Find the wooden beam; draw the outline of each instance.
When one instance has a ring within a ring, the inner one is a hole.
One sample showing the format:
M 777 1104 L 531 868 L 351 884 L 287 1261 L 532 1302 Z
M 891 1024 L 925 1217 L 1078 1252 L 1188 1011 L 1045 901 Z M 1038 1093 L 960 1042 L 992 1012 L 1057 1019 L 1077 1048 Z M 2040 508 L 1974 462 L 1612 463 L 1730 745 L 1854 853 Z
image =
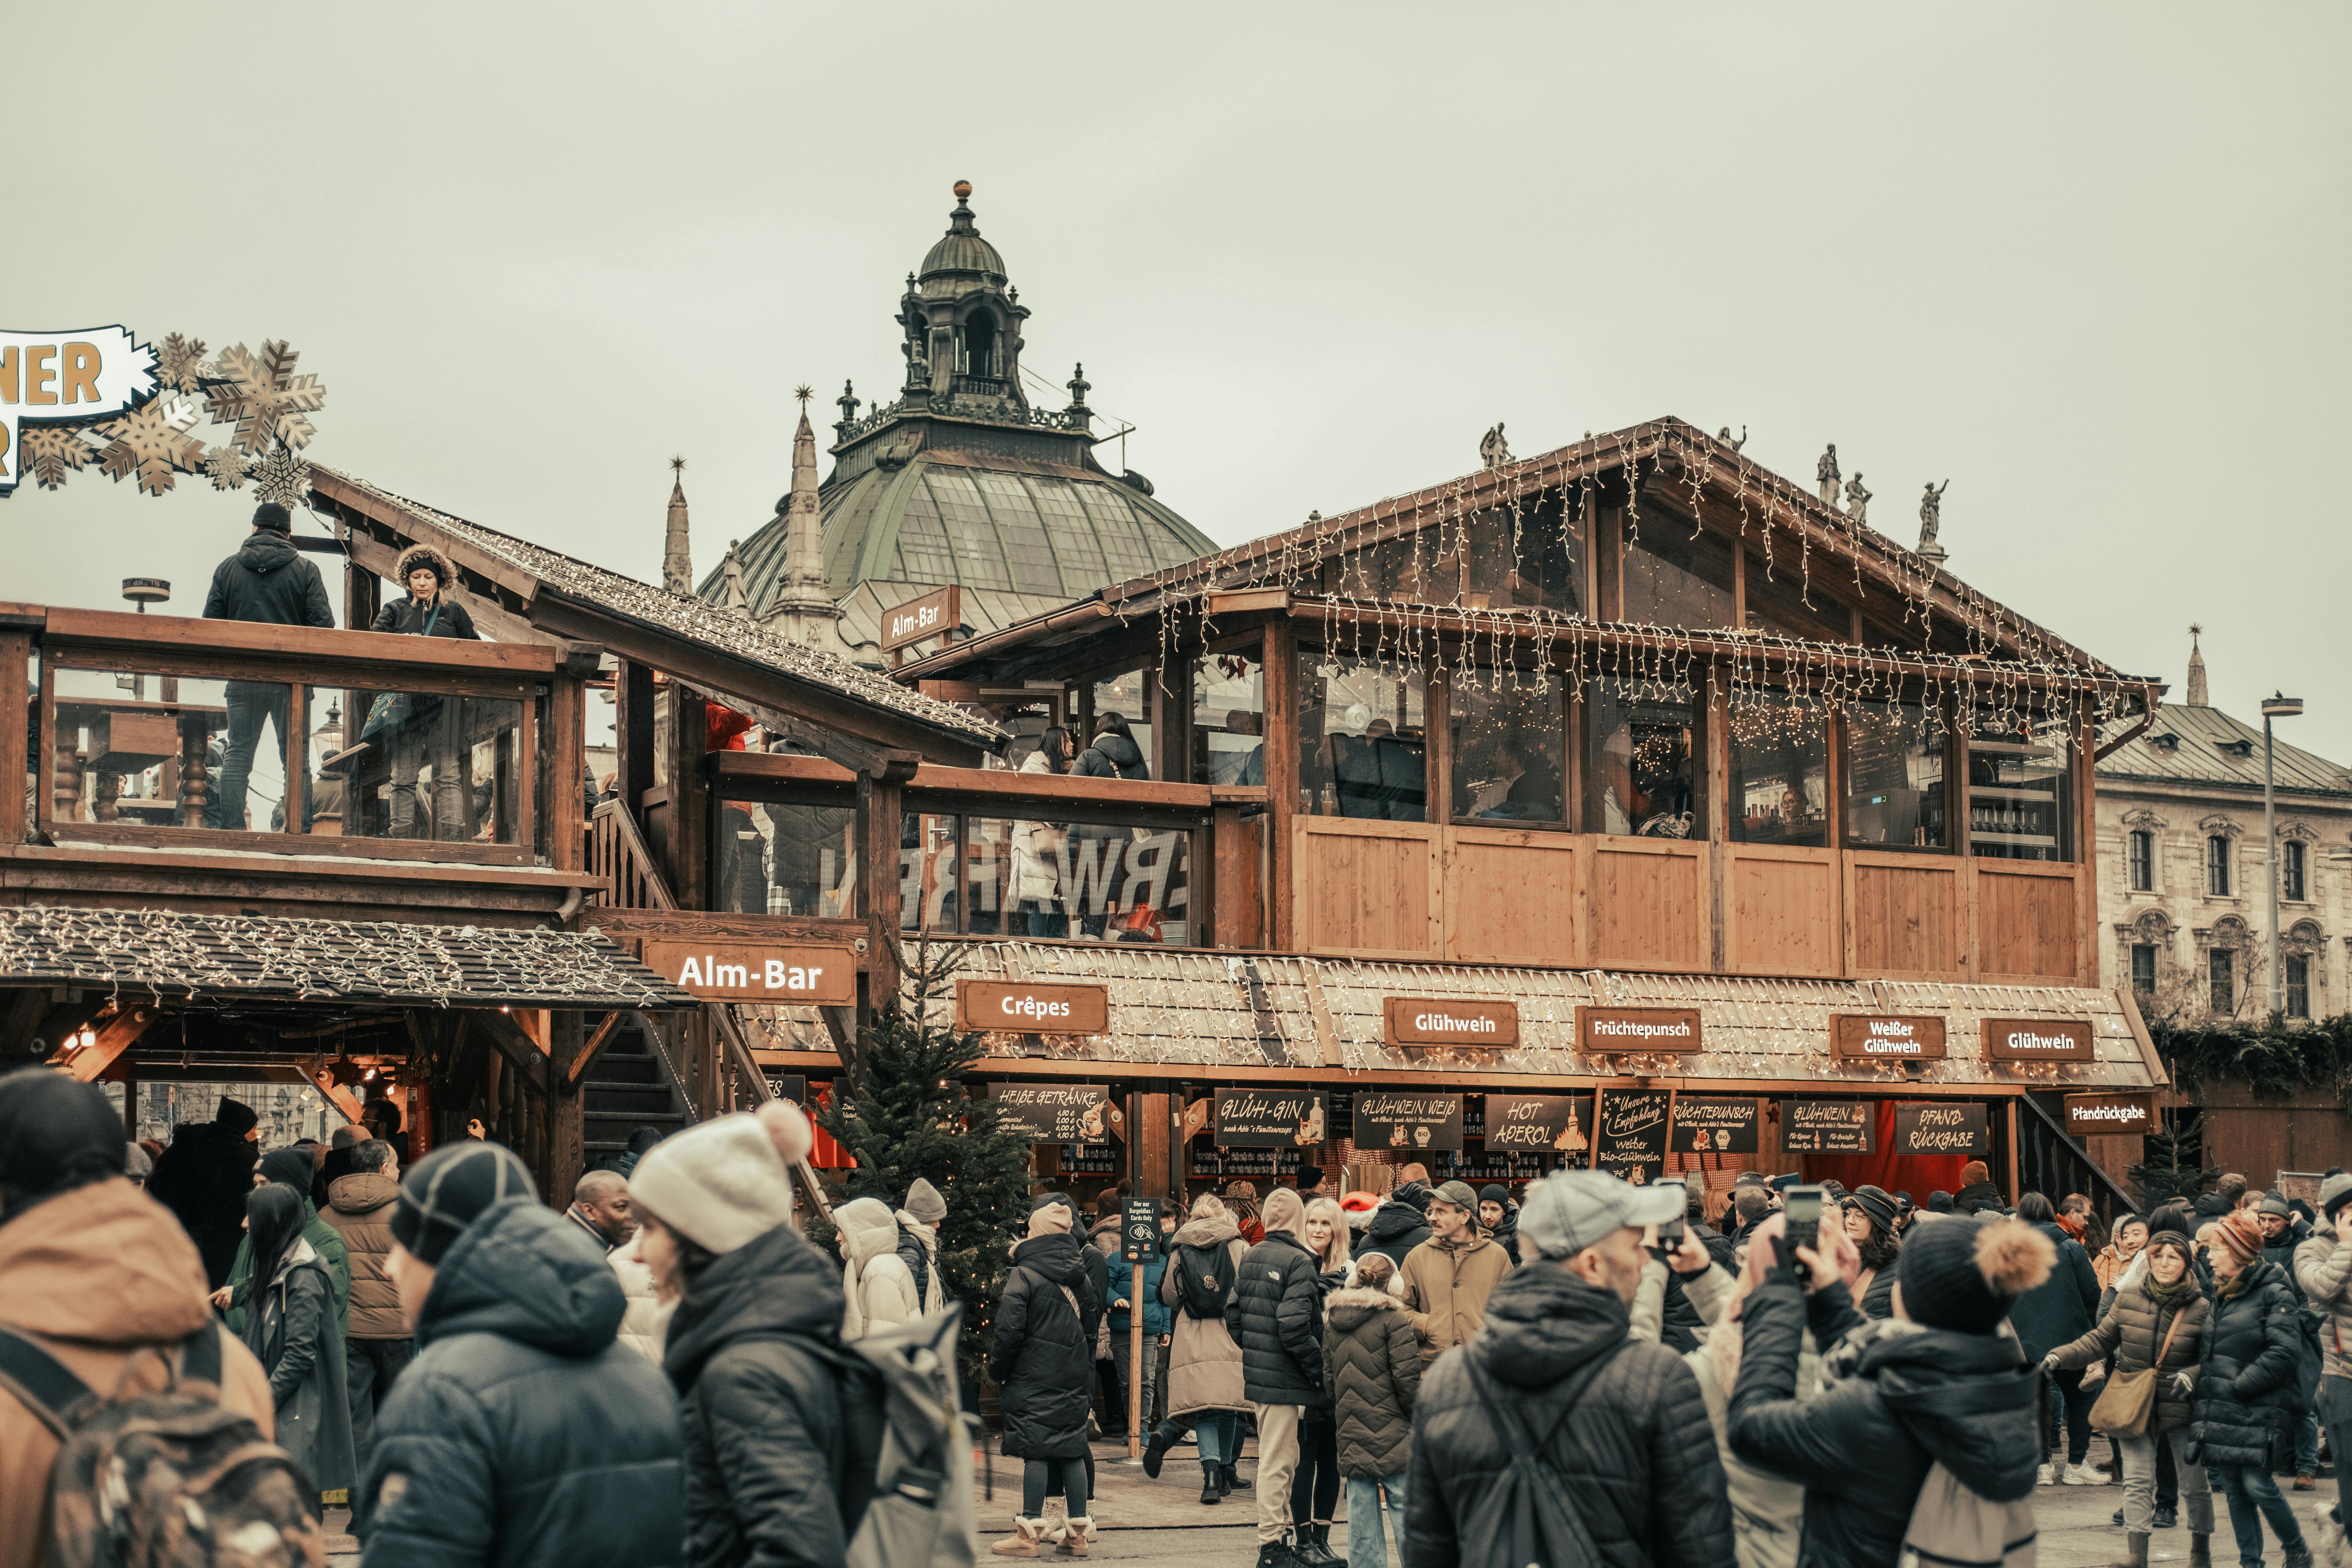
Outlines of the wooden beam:
M 515 1016 L 505 1009 L 483 1010 L 475 1013 L 473 1022 L 499 1056 L 517 1071 L 532 1089 L 543 1096 L 548 1091 L 548 1057 L 522 1026 Z
M 97 1031 L 92 1045 L 78 1049 L 63 1064 L 72 1078 L 83 1083 L 94 1082 L 123 1052 L 152 1029 L 163 1017 L 160 1010 L 152 1006 L 133 1005 L 125 1007 Z
M 350 1087 L 336 1083 L 328 1058 L 314 1057 L 305 1075 L 351 1123 L 362 1124 L 362 1102 L 351 1092 Z
M 601 1020 L 587 1036 L 578 1054 L 565 1071 L 565 1084 L 576 1086 L 593 1064 L 615 1032 L 623 1016 L 619 1011 L 604 1014 Z
M 550 1021 L 550 1081 L 552 1088 L 546 1097 L 544 1198 L 552 1206 L 566 1205 L 585 1168 L 583 1098 L 578 1088 L 579 1076 L 592 1058 L 583 1034 L 584 1016 L 579 1009 L 555 1011 Z M 608 1034 L 620 1015 L 616 1013 L 606 1016 L 603 1034 Z
M 29 669 L 30 633 L 20 629 L 0 629 L 0 777 L 8 786 L 0 790 L 0 844 L 22 843 L 26 826 L 24 795 L 19 784 L 32 765 L 27 753 L 31 679 Z
M 154 648 L 184 654 L 193 651 L 298 661 L 307 666 L 387 665 L 453 674 L 546 677 L 555 667 L 555 651 L 543 644 L 429 639 L 392 634 L 74 608 L 51 609 L 43 647 L 80 648 L 91 645 Z

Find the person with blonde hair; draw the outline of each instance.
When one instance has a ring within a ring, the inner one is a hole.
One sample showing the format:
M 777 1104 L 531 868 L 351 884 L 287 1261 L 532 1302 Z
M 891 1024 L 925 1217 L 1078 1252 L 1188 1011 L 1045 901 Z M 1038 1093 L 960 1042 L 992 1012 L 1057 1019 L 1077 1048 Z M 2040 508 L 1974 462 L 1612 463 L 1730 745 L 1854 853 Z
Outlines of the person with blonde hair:
M 1295 1557 L 1315 1568 L 1325 1568 L 1340 1561 L 1329 1549 L 1328 1535 L 1338 1504 L 1341 1482 L 1334 1408 L 1328 1385 L 1302 1416 L 1299 1431 L 1299 1463 L 1292 1482 L 1291 1501 Z M 1318 1296 L 1314 1327 L 1318 1344 L 1323 1338 L 1323 1306 L 1333 1291 L 1344 1288 L 1352 1277 L 1347 1215 L 1335 1199 L 1318 1196 L 1305 1204 L 1304 1238 L 1317 1258 Z
M 1223 1310 L 1248 1248 L 1223 1201 L 1212 1193 L 1195 1199 L 1186 1221 L 1168 1239 L 1168 1264 L 1159 1284 L 1160 1302 L 1173 1310 L 1167 1392 L 1167 1418 L 1152 1432 L 1142 1458 L 1146 1473 L 1156 1479 L 1167 1454 L 1189 1428 L 1195 1434 L 1203 1479 L 1201 1504 L 1217 1505 L 1234 1489 L 1249 1487 L 1234 1474 L 1240 1449 L 1240 1413 L 1251 1408 L 1244 1389 L 1243 1352 L 1227 1327 Z

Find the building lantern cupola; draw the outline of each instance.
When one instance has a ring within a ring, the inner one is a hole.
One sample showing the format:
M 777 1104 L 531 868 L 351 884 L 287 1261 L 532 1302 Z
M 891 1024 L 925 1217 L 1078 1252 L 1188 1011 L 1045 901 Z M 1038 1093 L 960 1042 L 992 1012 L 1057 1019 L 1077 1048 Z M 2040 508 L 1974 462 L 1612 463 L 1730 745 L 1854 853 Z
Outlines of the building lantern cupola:
M 1029 313 L 1009 287 L 1003 261 L 994 247 L 979 234 L 969 201 L 971 183 L 958 181 L 949 229 L 926 255 L 919 273 L 910 275 L 899 318 L 905 336 L 901 350 L 908 361 L 907 392 L 911 397 L 928 395 L 935 410 L 1024 419 L 1029 406 L 1020 383 L 1021 324 Z

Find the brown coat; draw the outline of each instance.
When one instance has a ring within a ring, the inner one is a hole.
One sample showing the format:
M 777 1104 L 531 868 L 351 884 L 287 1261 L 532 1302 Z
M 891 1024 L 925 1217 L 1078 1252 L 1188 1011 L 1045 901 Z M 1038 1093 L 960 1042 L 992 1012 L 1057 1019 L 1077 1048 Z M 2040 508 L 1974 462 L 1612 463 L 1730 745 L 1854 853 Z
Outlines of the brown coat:
M 37 1204 L 0 1226 L 0 1322 L 31 1336 L 90 1387 L 110 1395 L 131 1368 L 132 1386 L 144 1393 L 163 1386 L 164 1368 L 155 1356 L 133 1356 L 144 1347 L 174 1344 L 215 1321 L 206 1299 L 205 1269 L 197 1250 L 172 1213 L 121 1179 L 110 1179 Z M 0 1392 L 0 1568 L 42 1568 L 49 1532 L 48 1478 L 59 1446 L 47 1426 L 11 1394 Z M 223 1336 L 224 1406 L 253 1418 L 265 1436 L 274 1436 L 274 1409 L 268 1375 L 251 1352 L 233 1337 Z
M 2210 1302 L 2201 1294 L 2192 1291 L 2176 1310 L 2160 1310 L 2143 1289 L 2137 1285 L 2118 1291 L 2105 1317 L 2088 1333 L 2053 1352 L 2062 1369 L 2079 1369 L 2114 1355 L 2114 1374 L 2120 1375 L 2147 1371 L 2168 1332 L 2173 1336 L 2157 1379 L 2157 1396 L 2147 1430 L 2151 1435 L 2187 1427 L 2191 1419 L 2191 1403 L 2178 1394 L 2172 1385 L 2175 1373 L 2197 1369 Z
M 1171 1418 L 1204 1412 L 1249 1409 L 1245 1394 L 1243 1354 L 1223 1319 L 1197 1320 L 1183 1310 L 1175 1245 L 1207 1247 L 1223 1243 L 1235 1270 L 1248 1249 L 1231 1218 L 1191 1220 L 1168 1237 L 1170 1266 L 1163 1271 L 1160 1289 L 1160 1301 L 1173 1310 L 1167 1394 L 1167 1410 Z
M 384 1266 L 393 1243 L 390 1224 L 399 1194 L 398 1181 L 383 1173 L 369 1171 L 339 1177 L 329 1188 L 329 1207 L 320 1216 L 341 1237 L 347 1250 L 351 1281 L 349 1339 L 390 1340 L 409 1338 L 397 1291 Z
M 1467 1341 L 1483 1325 L 1486 1303 L 1496 1287 L 1512 1267 L 1507 1252 L 1495 1241 L 1466 1231 L 1451 1243 L 1433 1238 L 1411 1249 L 1400 1270 L 1407 1316 L 1421 1342 L 1423 1361 L 1433 1361 L 1447 1349 Z

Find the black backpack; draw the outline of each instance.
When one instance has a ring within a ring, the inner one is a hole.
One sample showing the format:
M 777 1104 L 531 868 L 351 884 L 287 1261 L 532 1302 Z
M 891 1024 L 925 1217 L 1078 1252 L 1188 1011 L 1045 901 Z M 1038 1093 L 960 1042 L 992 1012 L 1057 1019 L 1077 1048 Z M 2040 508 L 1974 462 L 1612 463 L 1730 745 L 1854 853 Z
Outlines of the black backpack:
M 1598 1568 L 1603 1558 L 1582 1521 L 1563 1478 L 1547 1460 L 1549 1445 L 1592 1383 L 1630 1341 L 1621 1341 L 1590 1363 L 1564 1386 L 1559 1415 L 1538 1442 L 1524 1424 L 1515 1405 L 1489 1384 L 1466 1347 L 1459 1351 L 1482 1407 L 1499 1427 L 1511 1458 L 1475 1514 L 1461 1529 L 1458 1562 L 1462 1568 Z
M 1171 1266 L 1178 1269 L 1179 1293 L 1186 1314 L 1197 1320 L 1223 1321 L 1227 1302 L 1235 1281 L 1235 1269 L 1228 1241 L 1204 1247 L 1179 1244 Z

